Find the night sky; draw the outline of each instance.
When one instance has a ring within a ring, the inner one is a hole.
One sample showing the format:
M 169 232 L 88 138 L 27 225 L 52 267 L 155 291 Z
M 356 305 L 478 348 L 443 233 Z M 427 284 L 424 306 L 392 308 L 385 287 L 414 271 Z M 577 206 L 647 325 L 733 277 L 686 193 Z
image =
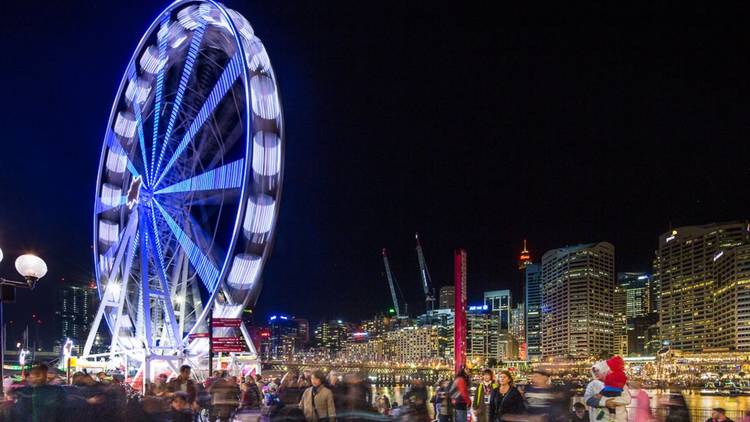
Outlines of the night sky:
M 436 288 L 451 282 L 453 248 L 468 249 L 470 299 L 477 300 L 484 289 L 517 288 L 516 259 L 524 237 L 536 259 L 549 249 L 582 242 L 609 241 L 615 245 L 618 271 L 649 271 L 658 235 L 671 226 L 750 218 L 747 195 L 750 178 L 750 47 L 746 23 L 738 11 L 709 9 L 681 10 L 547 10 L 543 16 L 528 11 L 446 7 L 430 2 L 370 2 L 228 1 L 227 5 L 246 15 L 267 47 L 281 87 L 287 138 L 284 191 L 275 247 L 267 267 L 256 315 L 261 319 L 275 311 L 317 320 L 323 317 L 361 319 L 391 306 L 379 250 L 389 248 L 393 268 L 413 311 L 423 310 L 413 235 L 419 231 Z M 33 311 L 42 315 L 44 333 L 59 333 L 52 319 L 59 285 L 90 280 L 93 194 L 104 129 L 122 73 L 141 35 L 166 2 L 125 1 L 117 2 L 50 2 L 46 5 L 6 2 L 2 7 L 0 80 L 3 94 L 0 116 L 0 244 L 7 258 L 0 265 L 0 276 L 14 277 L 13 259 L 24 251 L 34 251 L 47 260 L 51 271 L 32 294 L 20 291 L 17 303 L 6 307 L 6 319 L 26 320 Z

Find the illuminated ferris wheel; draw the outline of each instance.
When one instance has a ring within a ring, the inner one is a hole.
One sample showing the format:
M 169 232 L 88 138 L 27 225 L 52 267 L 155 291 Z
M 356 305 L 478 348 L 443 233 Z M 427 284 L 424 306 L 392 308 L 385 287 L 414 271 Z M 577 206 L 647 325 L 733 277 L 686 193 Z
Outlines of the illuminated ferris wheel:
M 132 56 L 119 87 L 108 122 L 98 171 L 94 215 L 94 258 L 101 305 L 83 353 L 89 355 L 99 326 L 104 320 L 112 334 L 111 353 L 125 354 L 138 361 L 167 356 L 198 360 L 208 353 L 208 339 L 192 335 L 206 332 L 206 317 L 211 309 L 215 318 L 239 318 L 243 309 L 254 304 L 261 289 L 260 275 L 269 252 L 278 212 L 283 168 L 283 119 L 277 84 L 266 50 L 245 17 L 213 1 L 180 0 L 167 7 L 149 27 Z

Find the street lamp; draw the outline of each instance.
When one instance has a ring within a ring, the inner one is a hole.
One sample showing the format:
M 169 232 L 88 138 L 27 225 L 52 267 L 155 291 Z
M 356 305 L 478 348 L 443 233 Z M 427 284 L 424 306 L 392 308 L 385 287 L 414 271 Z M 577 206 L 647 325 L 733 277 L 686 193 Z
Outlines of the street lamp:
M 18 257 L 15 262 L 15 267 L 17 271 L 24 279 L 24 281 L 11 280 L 0 277 L 0 394 L 4 394 L 4 364 L 5 342 L 5 331 L 3 327 L 3 302 L 9 299 L 4 296 L 7 294 L 12 297 L 15 297 L 14 292 L 15 288 L 33 289 L 36 285 L 37 281 L 46 275 L 48 270 L 45 262 L 40 258 L 31 254 L 25 254 Z M 0 248 L 0 263 L 4 256 Z

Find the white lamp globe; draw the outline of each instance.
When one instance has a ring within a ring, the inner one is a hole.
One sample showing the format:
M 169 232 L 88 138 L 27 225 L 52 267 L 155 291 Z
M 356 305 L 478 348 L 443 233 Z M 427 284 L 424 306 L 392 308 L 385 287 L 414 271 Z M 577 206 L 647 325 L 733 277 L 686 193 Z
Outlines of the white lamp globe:
M 15 266 L 18 273 L 28 280 L 37 280 L 45 276 L 48 270 L 45 262 L 40 258 L 34 255 L 29 254 L 25 254 L 20 256 L 16 259 Z
M 0 263 L 3 259 L 3 255 L 4 256 L 2 251 L 0 248 Z

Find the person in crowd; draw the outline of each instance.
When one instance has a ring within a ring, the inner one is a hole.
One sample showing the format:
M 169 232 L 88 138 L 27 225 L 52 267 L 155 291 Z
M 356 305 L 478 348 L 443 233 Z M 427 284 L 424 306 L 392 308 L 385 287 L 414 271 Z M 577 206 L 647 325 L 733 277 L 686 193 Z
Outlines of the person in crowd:
M 532 371 L 529 377 L 530 384 L 526 389 L 524 394 L 526 399 L 527 405 L 528 420 L 534 421 L 555 422 L 561 422 L 565 421 L 569 415 L 569 408 L 570 398 L 568 393 L 563 389 L 551 385 L 550 377 L 550 373 L 546 368 L 540 367 L 535 367 Z
M 653 415 L 650 404 L 651 399 L 646 391 L 642 387 L 640 382 L 634 380 L 629 382 L 630 390 L 632 399 L 635 399 L 635 405 L 633 406 L 633 422 L 649 422 L 653 420 Z
M 311 386 L 311 374 L 312 374 L 311 370 L 307 369 L 306 368 L 300 376 L 297 383 L 299 388 L 307 388 Z
M 497 378 L 497 387 L 493 389 L 490 401 L 490 416 L 489 421 L 499 421 L 511 419 L 513 417 L 520 417 L 525 412 L 524 398 L 514 384 L 512 375 L 509 371 L 505 370 L 500 372 Z
M 453 409 L 451 404 L 450 389 L 450 380 L 441 380 L 439 384 L 434 397 L 435 407 L 435 415 L 437 416 L 438 422 L 451 422 L 453 417 Z
M 349 373 L 344 378 L 346 387 L 344 396 L 340 403 L 342 410 L 340 413 L 337 407 L 337 414 L 339 419 L 345 418 L 352 421 L 359 420 L 367 412 L 371 410 L 371 403 L 372 401 L 370 388 L 366 383 L 363 375 L 359 373 Z M 334 396 L 334 404 L 336 404 L 336 395 L 333 390 Z
M 573 406 L 573 411 L 570 416 L 569 421 L 572 422 L 590 422 L 590 417 L 585 405 L 579 402 L 575 402 Z
M 180 367 L 180 371 L 178 377 L 170 381 L 167 388 L 171 396 L 178 391 L 186 392 L 188 396 L 188 402 L 192 404 L 196 398 L 196 391 L 195 382 L 191 378 L 191 367 L 188 365 L 184 365 Z
M 206 378 L 206 379 L 203 384 L 206 389 L 210 387 L 213 382 L 221 378 L 221 371 L 217 370 L 214 370 L 211 375 L 210 377 Z
M 497 388 L 497 384 L 494 381 L 494 375 L 492 369 L 483 369 L 481 377 L 482 377 L 481 381 L 477 387 L 472 402 L 472 411 L 474 416 L 473 420 L 477 422 L 491 422 L 491 417 L 490 404 L 492 396 L 492 392 Z
M 468 408 L 470 404 L 470 397 L 469 393 L 470 383 L 470 379 L 464 368 L 461 368 L 456 375 L 450 391 L 452 406 L 454 410 L 453 422 L 467 422 L 468 418 Z
M 706 420 L 706 422 L 733 422 L 731 419 L 726 416 L 726 410 L 722 408 L 718 407 L 717 408 L 713 408 L 711 413 L 711 417 Z
M 305 390 L 299 403 L 299 407 L 302 411 L 307 422 L 335 422 L 336 416 L 336 411 L 332 392 L 323 383 L 325 379 L 325 375 L 320 371 L 316 371 L 311 374 L 311 386 Z
M 590 418 L 592 422 L 597 421 L 610 420 L 618 422 L 627 422 L 628 418 L 627 405 L 631 403 L 631 398 L 629 390 L 625 385 L 617 397 L 607 397 L 601 394 L 605 387 L 605 381 L 608 377 L 611 369 L 607 361 L 599 361 L 591 368 L 592 380 L 587 386 L 584 395 L 584 399 L 587 405 L 590 406 Z
M 208 390 L 211 397 L 210 420 L 214 421 L 218 419 L 223 422 L 231 420 L 234 412 L 237 408 L 239 404 L 240 391 L 236 379 L 223 372 L 221 378 L 215 381 Z
M 344 411 L 344 403 L 347 390 L 346 384 L 340 380 L 340 374 L 336 371 L 330 371 L 327 379 L 328 383 L 327 383 L 326 387 L 330 389 L 334 396 L 334 401 L 338 416 Z
M 409 420 L 418 422 L 429 421 L 429 416 L 427 404 L 428 402 L 428 395 L 426 387 L 419 374 L 414 374 L 411 379 L 411 383 L 403 398 L 404 406 L 409 406 L 410 415 Z
M 245 377 L 245 382 L 240 387 L 241 393 L 240 404 L 240 408 L 246 410 L 259 410 L 262 403 L 262 394 L 252 374 Z
M 193 422 L 195 417 L 188 399 L 189 397 L 187 393 L 182 391 L 178 391 L 173 395 L 170 407 L 171 410 L 170 415 L 172 422 Z
M 390 414 L 391 406 L 390 401 L 387 395 L 383 394 L 378 397 L 377 401 L 376 406 L 378 413 L 384 416 L 389 416 Z
M 17 401 L 11 414 L 11 420 L 19 422 L 52 422 L 63 421 L 65 416 L 64 408 L 66 401 L 66 397 L 63 388 L 57 385 L 50 385 L 48 382 L 48 367 L 44 364 L 36 364 L 29 372 L 27 376 L 27 386 L 18 389 L 16 392 Z
M 398 402 L 394 401 L 393 400 L 391 408 L 390 413 L 391 418 L 395 419 L 399 418 L 401 410 L 399 405 Z
M 691 421 L 690 413 L 684 397 L 680 391 L 670 391 L 661 399 L 659 404 L 660 408 L 660 413 L 665 415 L 664 422 L 676 422 Z
M 744 417 L 737 422 L 750 422 L 750 410 L 748 410 L 744 412 Z

